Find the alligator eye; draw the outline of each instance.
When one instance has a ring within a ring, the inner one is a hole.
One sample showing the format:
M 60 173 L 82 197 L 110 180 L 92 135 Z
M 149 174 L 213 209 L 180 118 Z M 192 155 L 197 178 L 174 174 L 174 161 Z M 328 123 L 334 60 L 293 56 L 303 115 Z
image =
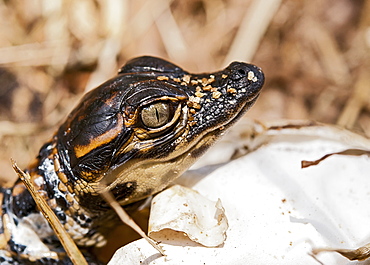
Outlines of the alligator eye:
M 156 128 L 160 127 L 164 125 L 168 122 L 170 114 L 170 109 L 169 105 L 163 102 L 158 102 L 160 103 L 155 103 L 147 106 L 142 109 L 141 112 L 141 117 L 142 123 L 146 126 L 150 128 Z

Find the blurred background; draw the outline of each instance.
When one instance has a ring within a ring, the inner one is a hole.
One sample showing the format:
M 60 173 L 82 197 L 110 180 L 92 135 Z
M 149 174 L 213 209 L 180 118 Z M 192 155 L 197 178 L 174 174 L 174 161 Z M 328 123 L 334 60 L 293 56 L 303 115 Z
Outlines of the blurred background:
M 264 121 L 280 119 L 310 119 L 343 126 L 370 137 L 370 74 L 369 70 L 370 24 L 370 1 L 364 0 L 137 0 L 52 0 L 0 0 L 0 165 L 2 178 L 15 178 L 9 159 L 13 158 L 24 168 L 36 155 L 41 145 L 51 137 L 56 128 L 85 92 L 114 75 L 121 65 L 134 56 L 151 55 L 165 58 L 191 72 L 206 72 L 221 69 L 234 60 L 251 62 L 262 68 L 266 76 L 265 87 L 257 103 L 246 117 Z
M 257 103 L 247 116 L 259 120 L 292 119 L 309 119 L 340 125 L 369 136 L 370 132 L 369 100 L 370 96 L 369 52 L 370 42 L 370 1 L 360 0 L 161 0 L 154 1 L 143 0 L 52 0 L 0 0 L 0 157 L 1 177 L 15 177 L 8 158 L 13 157 L 23 168 L 34 158 L 42 144 L 51 137 L 56 128 L 63 120 L 84 92 L 115 75 L 117 69 L 133 56 L 152 55 L 165 58 L 191 72 L 215 71 L 228 65 L 233 60 L 248 61 L 260 66 L 266 74 L 266 85 Z

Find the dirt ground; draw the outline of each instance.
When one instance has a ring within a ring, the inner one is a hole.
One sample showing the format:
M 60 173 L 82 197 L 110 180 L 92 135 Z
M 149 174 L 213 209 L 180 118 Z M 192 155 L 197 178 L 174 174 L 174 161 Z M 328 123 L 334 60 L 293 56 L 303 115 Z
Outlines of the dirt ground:
M 141 55 L 152 55 L 167 59 L 191 72 L 206 72 L 223 68 L 234 60 L 251 62 L 262 68 L 266 77 L 266 83 L 260 98 L 247 117 L 264 121 L 280 119 L 308 119 L 343 126 L 370 137 L 370 1 L 362 0 L 194 0 L 121 1 L 109 0 L 52 1 L 42 0 L 23 1 L 19 0 L 11 1 L 0 0 L 0 156 L 1 178 L 15 178 L 9 159 L 14 158 L 22 168 L 37 155 L 39 148 L 53 133 L 84 92 L 115 75 L 120 66 L 133 57 Z

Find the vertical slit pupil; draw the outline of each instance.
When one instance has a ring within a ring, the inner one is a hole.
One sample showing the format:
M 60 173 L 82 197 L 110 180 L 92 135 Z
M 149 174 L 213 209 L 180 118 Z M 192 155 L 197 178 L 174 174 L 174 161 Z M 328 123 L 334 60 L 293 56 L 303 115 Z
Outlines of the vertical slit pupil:
M 158 109 L 159 108 L 155 107 L 155 112 L 157 120 L 157 122 L 160 122 L 160 119 Z
M 161 103 L 155 103 L 143 108 L 141 111 L 141 119 L 144 125 L 151 128 L 157 128 L 164 125 L 169 120 L 170 116 L 170 108 L 168 104 L 160 102 Z

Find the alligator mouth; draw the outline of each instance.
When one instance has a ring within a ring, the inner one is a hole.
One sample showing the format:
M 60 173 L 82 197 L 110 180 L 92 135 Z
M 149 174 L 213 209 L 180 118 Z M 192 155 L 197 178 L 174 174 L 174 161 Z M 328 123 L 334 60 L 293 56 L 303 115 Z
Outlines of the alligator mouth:
M 247 111 L 252 107 L 257 100 L 260 94 L 260 90 L 251 97 L 251 98 L 244 103 L 244 105 L 237 113 L 234 117 L 227 121 L 225 125 L 222 126 L 226 127 L 229 127 L 239 120 L 242 116 L 244 116 Z M 221 125 L 220 127 L 222 127 Z
M 235 116 L 221 124 L 211 130 L 206 132 L 202 135 L 198 136 L 198 139 L 194 139 L 194 143 L 186 150 L 181 154 L 171 159 L 177 160 L 181 160 L 186 158 L 190 154 L 195 160 L 205 153 L 208 148 L 213 145 L 214 142 L 224 134 L 222 133 L 236 122 L 245 114 L 247 110 L 253 106 L 260 94 L 260 90 L 257 92 L 246 101 L 245 100 L 244 104 L 235 115 Z

